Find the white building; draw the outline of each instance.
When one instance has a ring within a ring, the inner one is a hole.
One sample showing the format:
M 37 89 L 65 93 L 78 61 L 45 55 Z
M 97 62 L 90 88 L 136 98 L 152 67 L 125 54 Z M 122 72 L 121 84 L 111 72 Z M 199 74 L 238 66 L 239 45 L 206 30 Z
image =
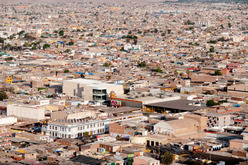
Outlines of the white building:
M 17 118 L 16 117 L 8 116 L 10 117 L 5 116 L 4 117 L 0 117 L 0 125 L 11 125 L 17 122 Z
M 76 96 L 81 98 L 85 100 L 91 101 L 102 102 L 106 101 L 110 97 L 110 93 L 113 91 L 115 92 L 117 96 L 120 95 L 122 95 L 124 92 L 123 87 L 122 85 L 118 85 L 106 83 L 101 82 L 101 81 L 85 79 L 74 79 L 72 80 L 65 80 L 63 83 L 63 93 L 67 94 L 69 96 Z
M 144 117 L 142 113 L 132 113 L 130 114 L 126 114 L 122 116 L 114 117 L 103 120 L 97 120 L 77 119 L 73 119 L 67 120 L 63 119 L 51 121 L 46 124 L 48 125 L 43 125 L 42 128 L 42 134 L 44 135 L 48 135 L 52 137 L 67 138 L 73 138 L 82 137 L 85 132 L 89 132 L 89 135 L 94 135 L 103 134 L 109 131 L 109 123 L 123 121 L 134 120 L 138 121 L 142 121 L 146 119 L 146 117 Z
M 11 105 L 7 105 L 7 116 L 16 116 L 18 119 L 23 120 L 28 120 L 37 121 L 44 120 L 45 118 L 45 108 L 44 106 L 40 106 L 34 105 L 36 106 L 25 105 L 9 104 Z

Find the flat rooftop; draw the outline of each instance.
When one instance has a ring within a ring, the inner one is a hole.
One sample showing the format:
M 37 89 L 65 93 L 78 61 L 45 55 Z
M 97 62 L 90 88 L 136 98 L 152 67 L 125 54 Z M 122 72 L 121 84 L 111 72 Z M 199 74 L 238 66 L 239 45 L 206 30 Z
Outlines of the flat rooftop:
M 126 107 L 121 107 L 117 108 L 111 107 L 100 107 L 102 108 L 98 109 L 100 112 L 104 112 L 113 114 L 122 113 L 126 113 L 136 111 L 138 111 L 142 110 L 140 108 Z
M 198 106 L 192 105 L 195 103 L 192 101 L 182 99 L 178 99 L 180 100 L 167 101 L 155 103 L 150 104 L 146 104 L 145 106 L 156 107 L 168 109 L 172 109 L 186 111 L 193 111 L 202 109 L 206 107 L 207 106 L 201 106 L 203 105 Z
M 84 84 L 88 86 L 100 88 L 109 87 L 114 85 L 116 84 L 105 83 L 107 82 L 102 82 L 97 80 L 85 79 L 74 79 L 70 80 L 64 80 L 64 82 L 72 82 L 82 84 Z

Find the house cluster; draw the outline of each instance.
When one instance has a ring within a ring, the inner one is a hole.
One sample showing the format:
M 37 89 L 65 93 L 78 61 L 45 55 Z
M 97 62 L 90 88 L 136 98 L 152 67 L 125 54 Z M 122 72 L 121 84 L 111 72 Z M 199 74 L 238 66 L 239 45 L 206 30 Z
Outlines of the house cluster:
M 155 165 L 176 163 L 181 164 L 245 164 L 248 156 L 248 19 L 247 4 L 235 3 L 200 3 L 130 2 L 97 2 L 23 3 L 19 2 L 0 5 L 0 158 L 0 163 L 9 164 L 75 164 L 106 165 Z

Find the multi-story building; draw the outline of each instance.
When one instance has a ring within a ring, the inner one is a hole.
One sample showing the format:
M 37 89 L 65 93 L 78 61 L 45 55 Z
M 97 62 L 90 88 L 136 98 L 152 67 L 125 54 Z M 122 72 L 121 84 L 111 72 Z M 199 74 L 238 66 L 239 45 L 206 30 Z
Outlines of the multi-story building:
M 117 96 L 123 94 L 124 92 L 123 87 L 122 85 L 118 85 L 106 83 L 101 82 L 96 80 L 82 79 L 74 79 L 72 80 L 65 80 L 63 83 L 63 93 L 67 94 L 69 96 L 76 96 L 89 101 L 103 102 L 109 99 L 110 98 L 110 94 L 113 90 Z
M 2 148 L 7 149 L 5 148 L 10 148 L 12 144 L 11 141 L 11 133 L 10 129 L 9 129 L 5 127 L 1 127 L 0 130 L 0 148 Z
M 52 137 L 67 138 L 72 138 L 83 137 L 85 132 L 87 132 L 87 134 L 91 136 L 92 135 L 105 134 L 103 133 L 109 132 L 109 124 L 115 122 L 125 121 L 132 120 L 138 120 L 136 121 L 143 120 L 145 118 L 142 113 L 133 113 L 129 114 L 126 114 L 122 116 L 114 117 L 102 120 L 96 120 L 78 119 L 74 119 L 66 120 L 62 119 L 58 120 L 50 121 L 45 125 L 42 126 L 42 134 L 44 135 L 48 135 Z
M 88 132 L 88 135 L 102 134 L 105 133 L 105 124 L 103 120 L 95 120 L 89 121 L 85 119 L 81 120 L 78 119 L 78 120 L 71 119 L 71 120 L 64 121 L 66 120 L 53 121 L 49 122 L 47 126 L 43 126 L 42 129 L 42 134 L 44 135 L 48 135 L 52 137 L 68 138 L 72 138 L 83 137 L 84 133 Z
M 210 128 L 214 127 L 218 127 L 221 128 L 225 126 L 229 126 L 230 124 L 234 124 L 234 119 L 233 121 L 230 114 L 211 113 L 208 113 L 207 116 L 208 120 L 207 118 L 207 126 Z

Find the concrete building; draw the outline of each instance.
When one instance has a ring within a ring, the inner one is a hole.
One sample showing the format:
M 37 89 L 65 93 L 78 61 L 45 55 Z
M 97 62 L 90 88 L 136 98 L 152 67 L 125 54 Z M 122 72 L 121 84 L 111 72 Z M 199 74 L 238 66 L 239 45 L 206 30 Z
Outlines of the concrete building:
M 141 157 L 135 157 L 133 163 L 133 165 L 142 165 L 140 164 L 145 165 L 160 165 L 160 161 L 153 158 L 144 156 L 139 156 Z
M 43 125 L 42 128 L 42 134 L 44 135 L 48 135 L 52 137 L 68 138 L 72 138 L 83 137 L 84 133 L 87 132 L 90 136 L 95 135 L 103 134 L 107 132 L 109 132 L 109 124 L 111 123 L 123 121 L 136 120 L 144 120 L 144 117 L 142 113 L 132 113 L 130 114 L 126 114 L 122 116 L 114 117 L 103 120 L 98 120 L 78 119 L 68 119 L 70 120 L 62 119 L 56 120 L 48 122 L 47 125 Z
M 132 123 L 124 123 L 118 122 L 120 123 L 110 123 L 109 126 L 109 132 L 110 136 L 115 137 L 119 136 L 125 138 L 130 138 L 130 137 L 138 134 L 144 136 L 148 135 L 147 134 L 147 130 L 141 128 L 140 130 L 138 126 L 137 127 L 138 123 L 137 125 Z
M 23 105 L 13 104 L 9 104 L 11 105 L 7 105 L 7 116 L 15 116 L 20 120 L 26 120 L 37 121 L 44 120 L 45 118 L 45 107 L 43 106 Z
M 232 124 L 234 124 L 234 119 L 233 121 L 231 117 L 233 117 L 229 114 L 225 114 L 213 113 L 207 113 L 207 119 L 208 117 L 207 124 L 207 125 L 209 128 L 214 127 L 218 127 L 220 128 L 231 125 Z
M 17 118 L 15 117 L 10 116 L 12 117 L 3 116 L 5 117 L 0 117 L 0 125 L 11 125 L 17 122 Z
M 9 129 L 5 127 L 1 127 L 0 130 L 0 148 L 10 148 L 11 146 L 11 133 L 10 129 Z
M 72 138 L 83 137 L 83 134 L 87 132 L 90 135 L 102 134 L 105 133 L 105 124 L 103 120 L 97 120 L 89 121 L 85 119 L 80 120 L 78 119 L 76 120 L 72 119 L 70 120 L 61 120 L 53 122 L 49 122 L 47 126 L 43 125 L 42 128 L 42 134 L 44 135 L 48 135 L 52 137 L 67 138 Z
M 173 135 L 177 137 L 184 137 L 191 136 L 189 137 L 196 135 L 205 129 L 206 129 L 206 117 L 202 117 L 202 116 L 186 114 L 185 116 L 184 114 L 184 119 L 179 120 L 175 120 L 164 122 L 166 121 L 161 121 L 154 125 L 154 131 L 157 132 L 168 135 Z
M 122 85 L 118 85 L 105 83 L 99 81 L 86 79 L 74 79 L 72 80 L 65 80 L 63 83 L 63 93 L 67 94 L 69 96 L 76 96 L 81 98 L 85 100 L 91 101 L 102 102 L 107 100 L 110 98 L 110 94 L 113 90 L 118 97 L 118 95 L 122 95 L 124 92 L 123 87 Z

